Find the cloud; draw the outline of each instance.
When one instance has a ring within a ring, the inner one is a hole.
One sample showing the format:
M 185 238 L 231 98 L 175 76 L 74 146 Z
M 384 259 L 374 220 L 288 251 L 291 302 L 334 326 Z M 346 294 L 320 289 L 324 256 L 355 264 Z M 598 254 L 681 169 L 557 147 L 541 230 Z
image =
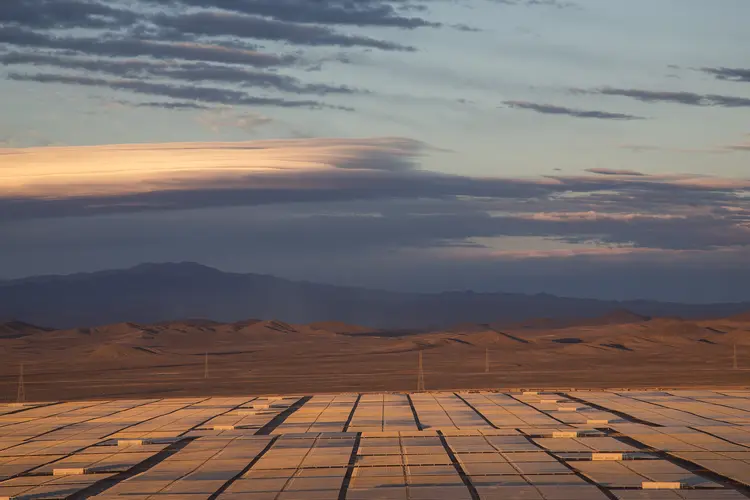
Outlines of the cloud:
M 574 191 L 583 190 L 588 190 L 633 189 L 637 190 L 648 189 L 653 191 L 672 190 L 678 187 L 687 187 L 699 190 L 704 189 L 709 190 L 713 187 L 720 189 L 741 190 L 750 189 L 750 178 L 727 178 L 698 174 L 653 174 L 645 176 L 625 176 L 603 175 L 588 176 L 584 175 L 574 176 L 548 176 L 558 181 L 560 185 Z
M 178 59 L 240 64 L 258 67 L 269 67 L 291 65 L 298 62 L 298 57 L 291 55 L 280 55 L 226 46 L 193 42 L 176 42 L 158 41 L 133 38 L 110 38 L 75 36 L 55 36 L 12 26 L 0 27 L 0 42 L 15 46 L 63 50 L 89 55 L 117 57 L 134 57 L 145 56 L 157 59 Z
M 531 178 L 484 178 L 441 174 L 420 169 L 419 160 L 424 155 L 436 152 L 421 142 L 403 138 L 372 138 L 368 139 L 308 139 L 222 143 L 188 143 L 16 149 L 0 150 L 0 168 L 7 174 L 0 183 L 0 223 L 62 216 L 73 217 L 143 212 L 250 207 L 283 207 L 296 212 L 293 220 L 273 222 L 279 230 L 304 231 L 305 224 L 331 229 L 327 237 L 343 234 L 403 247 L 465 247 L 472 238 L 517 237 L 543 237 L 574 245 L 600 244 L 633 247 L 694 250 L 750 246 L 750 180 L 682 174 L 639 175 L 635 172 L 594 169 L 588 174 Z M 241 116 L 226 115 L 226 126 Z M 315 211 L 328 204 L 332 207 L 323 214 Z M 352 214 L 376 214 L 366 220 Z M 255 126 L 252 115 L 246 124 Z
M 172 110 L 208 110 L 213 109 L 211 107 L 191 102 L 144 102 L 136 103 L 120 101 L 121 104 L 135 107 L 158 108 Z
M 248 0 L 240 2 L 233 0 L 145 0 L 145 3 L 157 5 L 169 5 L 176 8 L 185 7 L 215 8 L 230 12 L 262 16 L 281 21 L 330 25 L 377 26 L 383 26 L 410 29 L 425 27 L 440 27 L 440 23 L 432 22 L 420 17 L 406 15 L 399 10 L 413 12 L 417 11 L 416 7 L 423 4 L 419 1 L 401 0 L 394 2 L 386 0 L 358 0 L 354 2 L 343 0 L 327 0 L 312 2 L 308 0 Z
M 613 113 L 601 111 L 594 111 L 582 110 L 552 105 L 535 103 L 524 101 L 506 101 L 503 103 L 510 107 L 514 108 L 531 110 L 541 114 L 564 115 L 580 118 L 612 120 L 636 120 L 644 118 L 631 115 L 617 113 Z
M 238 113 L 225 109 L 212 110 L 202 114 L 198 120 L 200 122 L 215 133 L 219 133 L 226 128 L 236 128 L 248 132 L 253 132 L 257 129 L 272 122 L 271 118 L 262 115 L 251 113 Z
M 535 7 L 539 6 L 546 7 L 552 7 L 560 9 L 581 8 L 578 4 L 570 1 L 560 0 L 491 0 L 497 3 L 508 5 Z
M 0 273 L 37 273 L 88 268 L 93 264 L 105 269 L 142 262 L 191 260 L 213 264 L 229 270 L 253 271 L 327 282 L 350 278 L 350 284 L 402 288 L 511 290 L 585 293 L 577 286 L 587 281 L 586 292 L 623 293 L 624 287 L 643 298 L 666 284 L 694 299 L 713 293 L 746 293 L 748 248 L 656 248 L 614 243 L 567 243 L 552 236 L 561 233 L 571 237 L 576 231 L 603 230 L 612 238 L 639 238 L 671 228 L 668 221 L 659 226 L 637 219 L 629 223 L 609 225 L 604 221 L 581 224 L 535 222 L 516 218 L 488 217 L 468 201 L 418 202 L 414 200 L 394 200 L 387 202 L 337 202 L 297 204 L 272 204 L 254 207 L 82 217 L 27 221 L 2 226 L 9 242 L 1 249 Z M 710 243 L 711 233 L 705 232 L 712 223 L 724 225 L 722 220 L 677 220 L 671 232 L 685 231 L 695 239 Z M 540 289 L 526 289 L 530 282 Z M 424 213 L 438 208 L 442 213 Z M 689 286 L 699 281 L 702 287 Z
M 669 149 L 661 146 L 652 145 L 632 144 L 623 144 L 619 148 L 629 150 L 635 152 L 660 151 L 665 150 Z
M 630 170 L 616 169 L 600 168 L 590 168 L 585 170 L 588 172 L 603 175 L 631 176 L 644 176 L 647 175 L 640 172 Z
M 750 69 L 719 67 L 721 68 L 702 68 L 703 72 L 713 75 L 716 79 L 729 81 L 750 83 Z
M 477 250 L 454 249 L 442 252 L 457 259 L 466 259 L 495 260 L 499 259 L 508 260 L 547 259 L 553 258 L 558 259 L 567 259 L 586 256 L 590 256 L 602 258 L 642 256 L 664 256 L 672 258 L 683 256 L 707 254 L 708 250 L 671 250 L 621 246 L 603 246 L 592 248 L 565 248 L 549 250 L 495 250 L 486 248 Z
M 108 88 L 114 90 L 128 91 L 143 94 L 227 105 L 298 107 L 314 108 L 326 106 L 316 101 L 308 100 L 290 100 L 279 98 L 258 97 L 249 95 L 245 92 L 222 88 L 191 86 L 181 86 L 137 80 L 127 80 L 123 79 L 113 80 L 80 76 L 69 76 L 43 73 L 31 74 L 10 73 L 8 78 L 12 80 L 40 83 L 53 83 Z
M 656 220 L 668 220 L 685 218 L 681 215 L 665 214 L 649 214 L 627 213 L 607 213 L 592 211 L 586 212 L 571 212 L 551 213 L 547 212 L 519 213 L 518 217 L 525 219 L 537 221 L 591 221 L 600 220 L 619 221 Z
M 750 140 L 746 141 L 748 142 L 743 143 L 730 145 L 725 147 L 726 150 L 748 152 L 750 152 Z
M 414 47 L 353 31 L 344 32 L 340 26 L 384 26 L 403 29 L 443 26 L 425 19 L 429 4 L 418 0 L 357 0 L 322 0 L 311 3 L 307 0 L 130 0 L 116 3 L 97 0 L 5 0 L 0 3 L 0 44 L 4 64 L 48 66 L 49 73 L 21 77 L 45 83 L 62 83 L 113 88 L 138 92 L 149 87 L 155 96 L 169 97 L 190 92 L 181 82 L 188 82 L 191 87 L 208 81 L 217 84 L 216 88 L 201 87 L 202 102 L 239 105 L 295 106 L 292 100 L 276 97 L 239 96 L 237 87 L 258 87 L 277 93 L 312 94 L 321 96 L 365 93 L 342 85 L 308 82 L 309 71 L 301 76 L 282 74 L 282 69 L 309 70 L 334 61 L 340 64 L 350 60 L 352 52 L 376 50 L 414 52 Z M 336 57 L 312 47 L 340 47 L 341 54 Z M 350 105 L 327 106 L 317 103 L 313 106 L 352 111 Z M 155 108 L 183 110 L 188 108 L 178 103 L 171 107 L 158 103 Z M 102 74 L 121 78 L 116 81 L 103 81 Z M 271 47 L 261 49 L 257 42 L 269 42 Z M 175 100 L 193 98 L 176 96 Z
M 301 201 L 315 191 L 345 199 L 466 196 L 499 199 L 527 199 L 576 195 L 567 202 L 571 207 L 580 193 L 587 195 L 586 203 L 591 205 L 602 192 L 614 203 L 646 195 L 655 204 L 661 195 L 670 198 L 691 195 L 694 201 L 728 201 L 738 192 L 750 189 L 750 180 L 694 175 L 640 175 L 636 172 L 601 169 L 590 169 L 595 175 L 560 175 L 526 179 L 504 178 L 480 178 L 436 173 L 420 169 L 418 161 L 423 155 L 438 151 L 421 142 L 405 138 L 369 138 L 365 139 L 299 139 L 226 143 L 187 143 L 53 148 L 4 149 L 2 163 L 7 175 L 4 188 L 6 198 L 109 196 L 139 193 L 157 198 L 170 191 L 216 190 L 229 201 L 231 191 L 236 190 L 239 198 L 243 190 L 284 192 L 293 202 L 299 195 Z M 218 119 L 243 117 L 253 126 L 266 122 L 265 118 L 251 115 L 218 114 L 208 115 Z M 122 169 L 124 165 L 142 164 L 148 158 L 148 170 Z M 249 205 L 258 199 L 246 199 Z
M 33 148 L 4 150 L 0 163 L 5 174 L 0 183 L 5 198 L 71 198 L 121 195 L 139 193 L 146 194 L 161 191 L 193 190 L 200 186 L 216 189 L 231 189 L 243 185 L 247 187 L 279 187 L 307 189 L 295 176 L 351 170 L 364 170 L 372 172 L 414 171 L 415 161 L 427 146 L 417 141 L 398 138 L 376 139 L 311 139 L 218 143 L 189 143 L 49 148 Z M 253 116 L 253 120 L 259 125 L 267 119 Z M 142 169 L 131 167 L 142 164 L 149 166 Z M 212 115 L 222 120 L 227 115 Z M 251 115 L 244 115 L 249 125 Z
M 726 154 L 732 151 L 726 147 L 712 147 L 698 148 L 661 146 L 653 145 L 629 144 L 620 145 L 619 148 L 639 153 L 646 152 L 655 152 L 653 151 L 663 152 L 693 154 Z
M 180 15 L 161 14 L 151 19 L 154 23 L 161 27 L 170 29 L 181 35 L 187 33 L 208 36 L 234 36 L 242 38 L 282 41 L 308 46 L 327 45 L 350 47 L 358 46 L 387 50 L 415 51 L 414 49 L 394 43 L 362 36 L 340 34 L 327 27 L 286 22 L 254 16 L 204 11 Z
M 50 29 L 75 27 L 98 28 L 126 25 L 135 22 L 138 16 L 134 12 L 98 2 L 75 0 L 3 0 L 0 6 L 0 24 L 14 24 L 38 28 Z
M 681 104 L 694 106 L 715 107 L 726 107 L 730 108 L 743 107 L 750 107 L 750 98 L 710 94 L 706 95 L 689 92 L 659 91 L 654 91 L 635 89 L 623 89 L 607 87 L 603 87 L 595 90 L 576 90 L 575 93 L 583 93 L 627 97 L 643 102 L 652 103 L 664 102 Z
M 226 84 L 239 84 L 245 87 L 256 87 L 301 94 L 351 94 L 359 91 L 348 87 L 319 84 L 306 84 L 293 77 L 272 72 L 245 68 L 237 66 L 202 63 L 183 63 L 172 61 L 148 61 L 140 59 L 96 59 L 65 56 L 60 54 L 11 52 L 0 55 L 0 65 L 28 65 L 56 67 L 71 70 L 83 70 L 96 73 L 103 73 L 124 78 L 138 78 L 151 77 L 193 82 L 203 82 L 208 81 Z
M 622 145 L 621 148 L 630 150 L 634 152 L 659 151 L 695 154 L 730 154 L 734 152 L 739 152 L 750 151 L 750 134 L 745 141 L 732 144 L 724 144 L 713 147 L 699 148 L 681 148 L 661 146 L 651 145 Z
M 468 25 L 464 23 L 456 23 L 451 25 L 451 27 L 459 31 L 473 33 L 478 33 L 483 31 L 482 29 L 476 28 Z

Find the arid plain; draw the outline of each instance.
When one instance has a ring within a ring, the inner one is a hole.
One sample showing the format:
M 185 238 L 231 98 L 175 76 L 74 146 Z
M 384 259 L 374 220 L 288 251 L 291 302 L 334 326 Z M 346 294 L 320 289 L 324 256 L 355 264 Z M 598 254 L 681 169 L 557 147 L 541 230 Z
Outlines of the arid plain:
M 255 320 L 226 324 L 197 320 L 152 324 L 123 323 L 93 328 L 50 330 L 18 322 L 0 325 L 0 401 L 16 401 L 19 373 L 23 365 L 25 396 L 29 401 L 243 394 L 305 394 L 338 392 L 409 391 L 417 389 L 418 364 L 421 353 L 426 390 L 539 388 L 568 390 L 573 388 L 740 387 L 747 385 L 750 368 L 750 316 L 744 315 L 693 322 L 676 318 L 645 318 L 623 310 L 602 317 L 577 321 L 538 320 L 513 324 L 465 324 L 442 330 L 378 330 L 333 322 L 301 325 Z

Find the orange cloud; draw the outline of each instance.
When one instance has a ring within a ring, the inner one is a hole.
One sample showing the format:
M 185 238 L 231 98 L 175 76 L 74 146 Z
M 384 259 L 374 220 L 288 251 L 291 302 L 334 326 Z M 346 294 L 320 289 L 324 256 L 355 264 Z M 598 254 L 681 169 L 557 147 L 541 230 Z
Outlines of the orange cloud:
M 423 145 L 416 141 L 398 138 L 376 138 L 372 139 L 302 139 L 241 142 L 134 144 L 79 147 L 0 148 L 0 197 L 58 198 L 129 194 L 182 189 L 210 181 L 214 187 L 236 187 L 239 182 L 252 186 L 251 174 L 269 175 L 300 172 L 323 171 L 341 168 L 373 170 L 403 168 L 397 159 L 412 158 L 420 153 Z
M 706 250 L 682 249 L 668 249 L 624 246 L 616 247 L 586 247 L 580 246 L 563 248 L 539 250 L 508 250 L 489 248 L 464 248 L 460 247 L 440 249 L 436 252 L 440 255 L 451 259 L 468 260 L 516 260 L 557 258 L 562 259 L 578 257 L 622 257 L 638 255 L 645 256 L 672 258 L 684 256 L 711 255 L 718 253 L 733 253 L 739 249 L 731 248 Z

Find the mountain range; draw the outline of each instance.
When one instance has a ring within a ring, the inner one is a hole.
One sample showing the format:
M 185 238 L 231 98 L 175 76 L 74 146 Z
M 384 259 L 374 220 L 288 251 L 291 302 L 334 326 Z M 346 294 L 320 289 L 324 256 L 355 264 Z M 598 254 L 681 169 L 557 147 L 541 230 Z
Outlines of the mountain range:
M 333 320 L 379 328 L 438 328 L 467 322 L 543 326 L 557 322 L 604 316 L 620 323 L 624 316 L 649 317 L 714 318 L 750 312 L 750 303 L 683 304 L 642 300 L 618 301 L 560 297 L 548 294 L 484 293 L 457 291 L 434 293 L 407 293 L 328 285 L 288 280 L 266 275 L 231 273 L 194 263 L 180 263 L 143 264 L 127 269 L 0 281 L 0 321 L 22 321 L 54 328 L 86 327 L 122 322 L 150 323 L 191 318 L 201 318 L 224 322 L 233 322 L 251 318 L 274 319 L 292 323 L 307 323 Z

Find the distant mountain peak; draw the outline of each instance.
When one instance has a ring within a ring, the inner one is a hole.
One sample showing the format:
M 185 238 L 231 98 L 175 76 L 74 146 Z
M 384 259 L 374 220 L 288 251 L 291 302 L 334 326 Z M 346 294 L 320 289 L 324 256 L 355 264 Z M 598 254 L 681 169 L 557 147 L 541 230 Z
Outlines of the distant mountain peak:
M 718 318 L 750 310 L 750 304 L 680 304 L 645 301 L 613 301 L 558 297 L 549 294 L 479 293 L 460 292 L 408 293 L 329 285 L 285 279 L 263 274 L 225 272 L 196 262 L 184 261 L 171 263 L 144 263 L 128 269 L 110 270 L 68 275 L 28 278 L 0 283 L 0 318 L 13 318 L 30 323 L 61 328 L 69 328 L 129 322 L 147 324 L 196 317 L 223 322 L 234 322 L 245 318 L 276 319 L 293 325 L 335 320 L 347 325 L 360 324 L 373 328 L 447 328 L 453 325 L 473 325 L 467 329 L 485 331 L 486 324 L 504 325 L 522 322 L 532 328 L 555 326 L 640 323 L 653 317 L 680 316 L 691 318 Z M 284 332 L 291 329 L 283 324 L 271 325 Z M 532 318 L 552 318 L 542 322 Z
M 182 273 L 191 272 L 202 272 L 221 273 L 222 271 L 199 263 L 188 261 L 184 261 L 182 262 L 146 263 L 142 263 L 125 270 L 127 272 L 143 272 L 147 273 L 176 272 Z

